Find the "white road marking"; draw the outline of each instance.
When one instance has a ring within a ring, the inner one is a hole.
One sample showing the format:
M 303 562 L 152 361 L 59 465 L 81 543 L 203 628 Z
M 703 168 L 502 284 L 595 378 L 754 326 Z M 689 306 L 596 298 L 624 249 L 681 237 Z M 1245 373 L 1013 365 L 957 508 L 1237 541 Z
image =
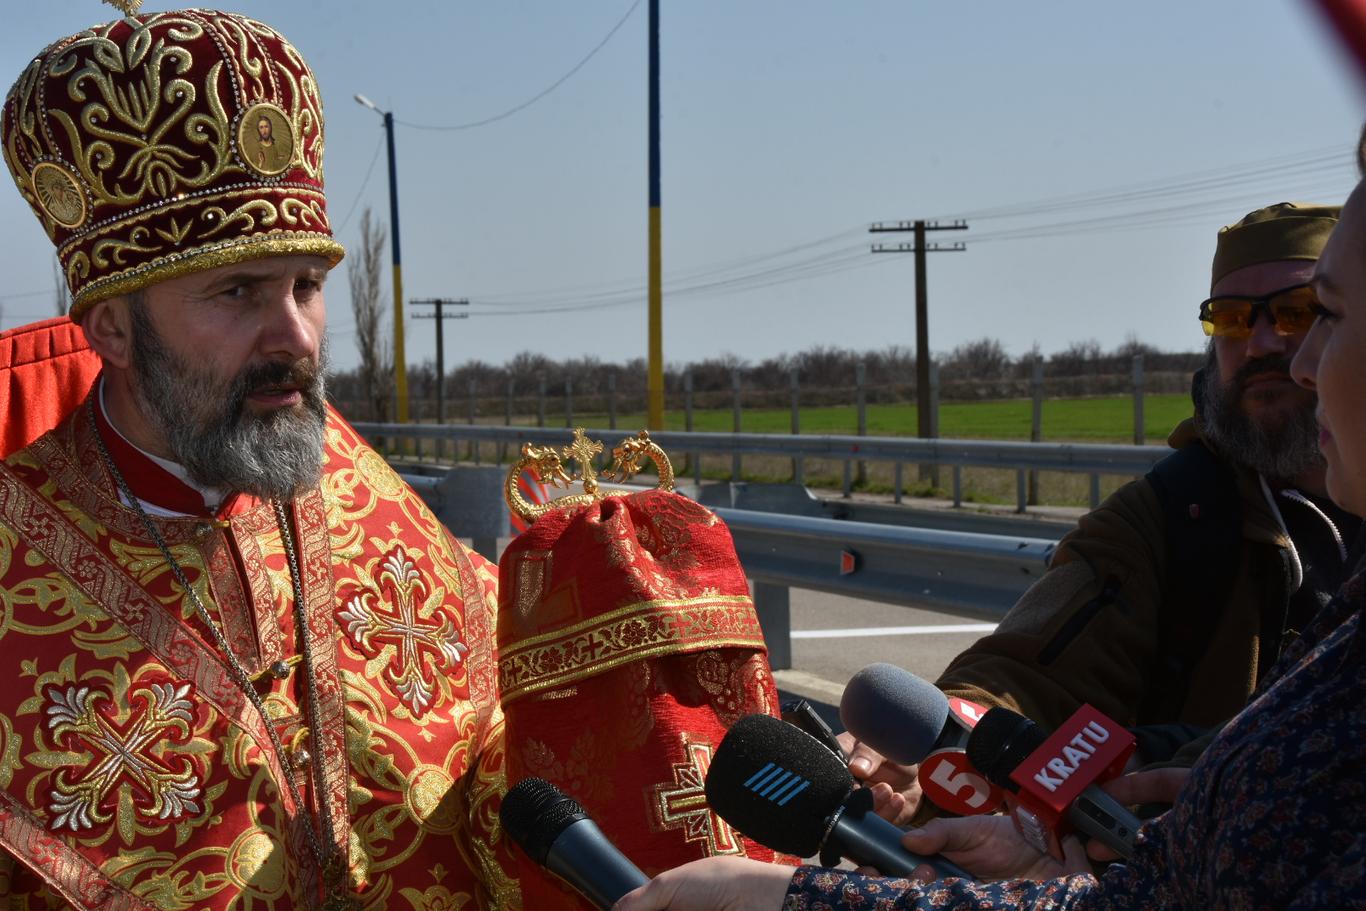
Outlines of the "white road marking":
M 985 623 L 965 624 L 836 629 L 793 630 L 790 635 L 794 639 L 854 638 L 861 637 L 876 637 L 902 635 L 924 635 L 970 633 L 989 633 L 995 631 L 997 624 Z
M 843 693 L 845 686 L 826 679 L 812 673 L 790 669 L 773 671 L 773 676 L 778 687 L 804 697 L 818 700 L 833 699 L 833 704 L 837 704 Z

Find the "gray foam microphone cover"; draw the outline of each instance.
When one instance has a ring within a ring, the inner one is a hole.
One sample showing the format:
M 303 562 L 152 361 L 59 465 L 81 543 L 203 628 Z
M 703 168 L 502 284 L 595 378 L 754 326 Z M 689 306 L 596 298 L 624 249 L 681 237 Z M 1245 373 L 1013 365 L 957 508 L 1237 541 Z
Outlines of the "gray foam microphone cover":
M 950 712 L 947 697 L 930 683 L 899 667 L 888 663 L 876 663 L 862 669 L 851 678 L 841 697 L 840 716 L 844 727 L 858 739 L 893 761 L 904 764 L 918 764 L 930 753 L 943 728 Z

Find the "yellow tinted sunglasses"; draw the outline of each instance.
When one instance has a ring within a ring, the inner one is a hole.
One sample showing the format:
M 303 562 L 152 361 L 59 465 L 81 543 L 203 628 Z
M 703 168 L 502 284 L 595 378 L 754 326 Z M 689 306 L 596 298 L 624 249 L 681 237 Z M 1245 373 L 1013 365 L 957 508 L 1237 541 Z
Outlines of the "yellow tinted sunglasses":
M 1200 306 L 1199 315 L 1205 334 L 1209 336 L 1244 338 L 1251 336 L 1258 314 L 1264 310 L 1273 323 L 1276 333 L 1282 336 L 1291 336 L 1307 332 L 1316 319 L 1319 309 L 1315 292 L 1309 284 L 1298 284 L 1262 296 L 1222 295 L 1205 300 Z

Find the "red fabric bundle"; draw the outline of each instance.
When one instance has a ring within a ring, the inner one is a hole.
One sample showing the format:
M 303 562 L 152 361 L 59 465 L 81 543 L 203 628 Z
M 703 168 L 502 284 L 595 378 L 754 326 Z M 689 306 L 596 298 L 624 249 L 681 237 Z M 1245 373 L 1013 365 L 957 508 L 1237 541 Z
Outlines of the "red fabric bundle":
M 57 425 L 62 418 L 83 401 L 102 366 L 98 356 L 88 348 L 82 330 L 65 316 L 0 332 L 0 444 L 0 459 L 26 446 L 36 438 Z
M 499 670 L 507 733 L 508 784 L 530 776 L 542 777 L 582 804 L 610 840 L 648 876 L 704 856 L 733 853 L 772 861 L 773 852 L 741 837 L 707 807 L 702 789 L 710 759 L 727 726 L 746 713 L 778 714 L 778 699 L 757 618 L 728 529 L 709 509 L 663 490 L 606 498 L 591 505 L 549 512 L 513 541 L 500 561 Z M 523 855 L 521 874 L 524 908 L 591 907 Z

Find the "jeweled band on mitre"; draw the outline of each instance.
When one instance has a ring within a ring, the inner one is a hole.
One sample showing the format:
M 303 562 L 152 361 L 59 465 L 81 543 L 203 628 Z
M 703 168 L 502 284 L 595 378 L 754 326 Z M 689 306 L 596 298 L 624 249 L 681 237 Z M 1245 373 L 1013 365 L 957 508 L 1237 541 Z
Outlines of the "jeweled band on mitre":
M 301 254 L 322 256 L 335 264 L 345 251 L 333 238 L 323 191 L 323 120 L 320 96 L 311 71 L 297 50 L 273 28 L 238 15 L 207 10 L 188 10 L 127 16 L 58 41 L 36 57 L 7 94 L 0 126 L 4 159 L 18 187 L 54 242 L 73 297 L 72 317 L 77 319 L 92 303 L 192 272 L 267 256 Z

